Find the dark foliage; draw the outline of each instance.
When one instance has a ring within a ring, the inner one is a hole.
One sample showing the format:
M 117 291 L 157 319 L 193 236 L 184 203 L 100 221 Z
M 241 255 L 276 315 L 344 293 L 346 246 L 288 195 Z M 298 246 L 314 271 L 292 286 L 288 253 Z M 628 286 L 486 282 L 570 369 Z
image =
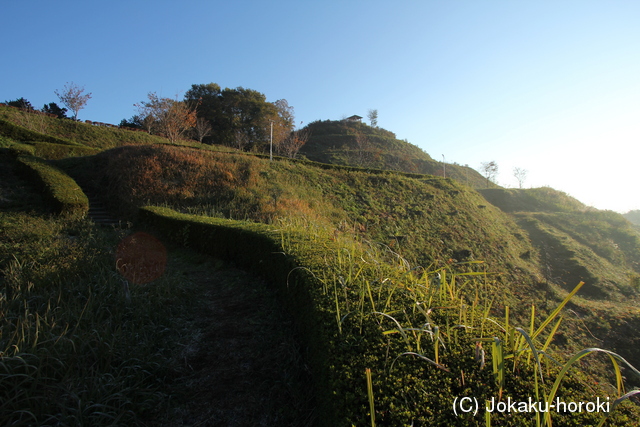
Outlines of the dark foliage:
M 58 106 L 55 102 L 51 102 L 53 103 L 45 104 L 42 110 L 41 111 L 49 114 L 53 114 L 57 116 L 59 118 L 67 118 L 66 113 L 68 111 L 67 108 L 65 108 Z
M 29 110 L 34 110 L 34 109 L 30 102 L 24 98 L 22 97 L 15 100 L 9 101 L 5 101 L 6 105 L 18 108 Z

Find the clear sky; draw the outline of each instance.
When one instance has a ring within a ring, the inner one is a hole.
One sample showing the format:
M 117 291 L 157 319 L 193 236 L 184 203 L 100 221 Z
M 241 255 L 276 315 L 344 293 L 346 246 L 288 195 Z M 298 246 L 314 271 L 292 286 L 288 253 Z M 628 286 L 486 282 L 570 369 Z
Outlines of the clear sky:
M 113 0 L 109 1 L 5 1 L 1 8 L 0 101 L 25 97 L 37 108 L 58 100 L 54 92 L 70 81 L 85 87 L 93 96 L 78 118 L 117 124 L 136 113 L 133 104 L 144 100 L 149 91 L 167 97 L 181 96 L 194 84 L 218 83 L 221 87 L 244 87 L 263 92 L 271 102 L 285 97 L 295 109 L 297 122 L 342 118 L 355 114 L 365 117 L 369 109 L 378 109 L 379 125 L 427 151 L 434 159 L 465 164 L 479 170 L 482 162 L 494 160 L 499 164 L 498 183 L 515 188 L 514 166 L 529 170 L 525 187 L 549 186 L 569 193 L 588 205 L 623 212 L 640 208 L 638 174 L 640 131 L 640 1 L 604 0 L 518 0 L 358 1 L 310 0 L 280 1 Z

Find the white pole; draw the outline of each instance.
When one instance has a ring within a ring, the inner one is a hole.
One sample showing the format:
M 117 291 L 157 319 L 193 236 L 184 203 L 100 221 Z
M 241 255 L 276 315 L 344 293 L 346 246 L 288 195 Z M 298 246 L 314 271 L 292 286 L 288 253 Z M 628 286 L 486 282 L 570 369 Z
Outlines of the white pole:
M 442 155 L 443 159 L 443 175 L 445 179 L 446 177 L 446 167 L 445 158 L 444 154 Z
M 270 161 L 272 161 L 272 149 L 273 131 L 273 121 L 270 121 Z

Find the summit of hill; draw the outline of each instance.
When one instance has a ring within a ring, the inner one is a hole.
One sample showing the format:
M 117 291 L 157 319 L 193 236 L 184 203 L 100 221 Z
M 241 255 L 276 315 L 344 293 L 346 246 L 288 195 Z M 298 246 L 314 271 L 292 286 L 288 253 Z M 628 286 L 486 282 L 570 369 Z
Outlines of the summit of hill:
M 370 126 L 357 119 L 345 119 L 341 120 L 320 120 L 310 123 L 303 129 L 309 133 L 309 138 L 307 142 L 300 150 L 300 154 L 310 160 L 324 163 L 353 166 L 431 175 L 451 178 L 474 188 L 482 188 L 486 186 L 486 179 L 473 168 L 456 164 L 445 164 L 435 160 L 423 150 L 405 140 L 401 140 L 396 137 L 395 133 L 377 126 Z

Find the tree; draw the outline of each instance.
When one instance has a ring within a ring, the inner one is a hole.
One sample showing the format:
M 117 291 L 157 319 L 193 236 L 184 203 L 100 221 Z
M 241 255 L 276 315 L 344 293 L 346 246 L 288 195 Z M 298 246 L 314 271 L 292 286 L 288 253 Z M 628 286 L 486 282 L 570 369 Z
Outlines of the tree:
M 56 90 L 55 93 L 66 107 L 74 113 L 73 120 L 77 120 L 77 117 L 80 110 L 84 109 L 88 100 L 91 99 L 92 94 L 90 93 L 84 94 L 84 87 L 80 87 L 73 82 L 65 84 L 64 90 L 60 92 Z
M 231 130 L 237 133 L 238 131 L 246 135 L 248 141 L 247 150 L 268 150 L 270 139 L 270 131 L 271 121 L 278 123 L 280 122 L 276 106 L 272 103 L 266 102 L 266 98 L 264 94 L 254 90 L 239 87 L 235 89 L 226 89 L 222 92 L 223 110 L 222 108 L 223 118 L 226 122 L 231 124 Z
M 482 162 L 482 170 L 484 173 L 487 179 L 487 188 L 489 187 L 489 183 L 491 182 L 495 182 L 495 177 L 497 176 L 498 170 L 498 166 L 496 162 L 495 161 L 492 161 L 488 162 Z
M 202 117 L 198 117 L 196 120 L 196 123 L 193 129 L 194 134 L 197 140 L 202 143 L 204 138 L 210 135 L 212 130 L 212 127 L 210 122 Z
M 207 84 L 193 84 L 191 88 L 185 93 L 184 100 L 191 103 L 196 102 L 198 103 L 197 117 L 209 122 L 212 128 L 209 135 L 203 137 L 202 142 L 207 144 L 216 143 L 222 143 L 231 144 L 234 140 L 234 136 L 229 123 L 223 118 L 222 109 L 222 92 L 220 86 L 214 82 Z
M 193 128 L 196 124 L 197 117 L 196 112 L 196 106 L 189 106 L 185 101 L 170 100 L 168 109 L 160 119 L 161 124 L 161 128 L 165 135 L 170 141 L 175 142 L 189 129 Z
M 258 150 L 269 149 L 271 125 L 273 124 L 275 146 L 287 138 L 293 128 L 293 110 L 288 104 L 286 100 L 280 100 L 273 103 L 266 101 L 265 95 L 257 91 L 240 87 L 233 89 L 226 88 L 221 90 L 220 86 L 214 83 L 193 85 L 185 95 L 185 101 L 199 102 L 197 116 L 210 122 L 212 127 L 211 138 L 203 137 L 203 143 L 215 143 L 242 147 L 248 150 Z
M 370 109 L 368 112 L 367 116 L 370 122 L 371 127 L 377 127 L 378 113 L 377 109 Z
M 48 114 L 53 114 L 57 116 L 59 118 L 67 118 L 66 113 L 68 110 L 59 106 L 56 103 L 52 102 L 48 104 L 45 104 L 41 111 Z
M 295 158 L 300 149 L 308 140 L 310 136 L 310 132 L 308 128 L 304 128 L 299 130 L 291 132 L 287 138 L 280 144 L 280 152 L 286 156 L 290 158 Z
M 196 105 L 192 105 L 185 101 L 180 101 L 169 98 L 159 98 L 155 92 L 148 93 L 148 101 L 137 104 L 141 117 L 143 117 L 143 122 L 150 132 L 154 129 L 173 142 L 177 141 L 186 130 L 193 128 L 196 124 Z
M 9 101 L 5 101 L 5 103 L 9 106 L 32 111 L 34 109 L 30 102 L 24 98 L 22 97 L 20 98 L 15 100 Z
M 124 127 L 138 129 L 144 129 L 144 119 L 142 118 L 138 115 L 134 115 L 129 119 L 122 119 L 120 123 L 119 122 L 119 127 Z
M 240 129 L 236 129 L 235 131 L 233 143 L 232 145 L 238 149 L 238 150 L 242 151 L 248 146 L 249 142 L 249 138 L 247 134 Z
M 273 103 L 274 104 L 276 115 L 270 119 L 273 124 L 273 143 L 276 148 L 276 152 L 284 154 L 291 157 L 289 149 L 291 148 L 292 136 L 292 130 L 294 126 L 294 111 L 293 107 L 289 105 L 287 99 L 281 99 Z
M 519 184 L 519 188 L 522 189 L 524 183 L 527 177 L 528 172 L 526 169 L 518 168 L 520 167 L 515 167 L 513 171 L 514 175 L 517 180 Z

